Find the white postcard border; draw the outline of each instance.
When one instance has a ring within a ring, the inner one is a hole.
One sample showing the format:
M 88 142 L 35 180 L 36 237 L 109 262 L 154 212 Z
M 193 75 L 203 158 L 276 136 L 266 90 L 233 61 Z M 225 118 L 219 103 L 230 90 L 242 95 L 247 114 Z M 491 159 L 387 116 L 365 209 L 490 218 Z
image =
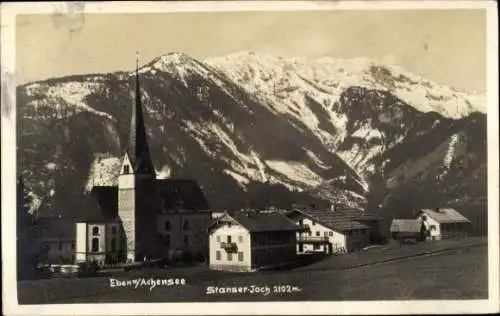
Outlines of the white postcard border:
M 4 313 L 8 315 L 58 315 L 73 314 L 96 315 L 119 314 L 127 315 L 138 314 L 170 314 L 174 315 L 189 314 L 378 314 L 452 314 L 486 313 L 498 311 L 499 301 L 499 258 L 498 147 L 498 21 L 495 1 L 324 1 L 313 2 L 299 1 L 272 1 L 180 2 L 158 2 L 84 3 L 84 13 L 119 13 L 218 11 L 310 10 L 431 9 L 487 9 L 488 37 L 487 43 L 488 111 L 487 120 L 488 162 L 488 228 L 489 300 L 424 301 L 322 302 L 289 302 L 285 303 L 271 302 L 231 303 L 150 303 L 31 305 L 17 305 L 17 290 L 15 244 L 15 212 L 7 211 L 15 208 L 16 159 L 15 58 L 15 18 L 17 14 L 47 14 L 68 9 L 68 3 L 1 3 L 2 111 L 1 125 L 2 137 L 2 259 L 3 299 Z

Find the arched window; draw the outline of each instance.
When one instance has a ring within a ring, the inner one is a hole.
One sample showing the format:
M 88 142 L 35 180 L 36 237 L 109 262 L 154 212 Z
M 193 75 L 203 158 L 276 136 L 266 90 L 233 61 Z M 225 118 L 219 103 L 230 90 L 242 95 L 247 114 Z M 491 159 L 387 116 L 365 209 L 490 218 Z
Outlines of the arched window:
M 111 252 L 116 252 L 116 238 L 112 238 L 111 241 Z
M 124 172 L 122 173 L 126 174 L 129 174 L 130 172 L 130 170 L 129 165 L 125 165 L 124 168 Z
M 171 230 L 171 226 L 169 221 L 165 221 L 164 225 L 164 229 L 165 231 L 169 231 Z
M 92 235 L 97 236 L 95 235 L 99 235 L 99 227 L 93 227 L 92 230 Z
M 91 247 L 91 251 L 93 252 L 97 252 L 99 249 L 99 239 L 97 238 L 92 238 Z

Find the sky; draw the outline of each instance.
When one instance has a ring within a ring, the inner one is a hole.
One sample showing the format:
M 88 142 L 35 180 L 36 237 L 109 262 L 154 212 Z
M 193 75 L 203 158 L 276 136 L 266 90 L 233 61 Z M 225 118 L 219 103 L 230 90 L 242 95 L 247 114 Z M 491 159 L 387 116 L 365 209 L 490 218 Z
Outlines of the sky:
M 136 51 L 140 51 L 141 62 L 146 63 L 157 56 L 171 52 L 183 52 L 197 59 L 220 56 L 241 51 L 250 51 L 284 57 L 321 57 L 328 56 L 340 58 L 368 57 L 385 63 L 400 65 L 410 71 L 437 82 L 471 91 L 486 91 L 486 10 L 448 10 L 364 10 L 236 12 L 203 12 L 115 14 L 60 14 L 17 15 L 16 23 L 16 76 L 19 84 L 37 80 L 74 74 L 101 73 L 123 70 L 131 70 L 135 67 Z

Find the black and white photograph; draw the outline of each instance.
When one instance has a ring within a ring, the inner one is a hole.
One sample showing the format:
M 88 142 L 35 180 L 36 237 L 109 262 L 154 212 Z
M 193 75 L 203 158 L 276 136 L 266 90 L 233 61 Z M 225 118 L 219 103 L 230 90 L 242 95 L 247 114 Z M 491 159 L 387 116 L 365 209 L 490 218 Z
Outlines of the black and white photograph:
M 2 271 L 6 315 L 119 314 L 304 314 L 402 314 L 499 312 L 498 255 L 498 34 L 495 1 L 385 1 L 371 3 L 354 1 L 180 2 L 59 2 L 2 4 Z

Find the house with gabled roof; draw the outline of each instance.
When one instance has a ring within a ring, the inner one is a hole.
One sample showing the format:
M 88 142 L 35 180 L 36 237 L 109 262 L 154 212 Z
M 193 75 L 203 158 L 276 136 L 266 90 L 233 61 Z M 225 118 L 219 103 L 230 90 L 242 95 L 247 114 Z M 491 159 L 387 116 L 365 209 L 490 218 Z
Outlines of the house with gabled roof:
M 369 241 L 375 243 L 383 241 L 386 237 L 385 238 L 384 228 L 382 225 L 382 218 L 377 214 L 360 209 L 338 209 L 338 208 L 334 210 L 345 215 L 348 219 L 353 220 L 365 225 L 369 226 Z
M 227 213 L 212 220 L 209 230 L 209 265 L 211 269 L 237 272 L 242 271 L 254 271 L 265 268 L 272 268 L 288 264 L 296 260 L 296 237 L 297 227 L 295 223 L 279 212 L 263 212 L 251 210 L 243 210 L 231 214 Z
M 461 237 L 465 237 L 467 234 L 471 224 L 470 220 L 461 214 L 456 210 L 452 208 L 433 208 L 435 209 L 426 208 L 420 210 L 417 214 L 417 220 L 421 221 L 425 225 L 427 232 L 427 239 L 437 240 L 445 238 Z
M 412 239 L 416 242 L 417 241 L 425 239 L 425 234 L 426 230 L 425 226 L 423 226 L 421 221 L 417 219 L 393 219 L 391 223 L 390 230 L 393 239 L 399 240 Z
M 344 213 L 334 207 L 326 209 L 317 209 L 310 207 L 297 207 L 292 211 L 287 213 L 287 216 L 295 222 L 299 227 L 299 231 L 297 234 L 297 253 L 322 253 L 331 254 L 348 252 L 357 250 L 366 247 L 369 242 L 370 226 L 357 220 L 364 216 L 353 211 Z

